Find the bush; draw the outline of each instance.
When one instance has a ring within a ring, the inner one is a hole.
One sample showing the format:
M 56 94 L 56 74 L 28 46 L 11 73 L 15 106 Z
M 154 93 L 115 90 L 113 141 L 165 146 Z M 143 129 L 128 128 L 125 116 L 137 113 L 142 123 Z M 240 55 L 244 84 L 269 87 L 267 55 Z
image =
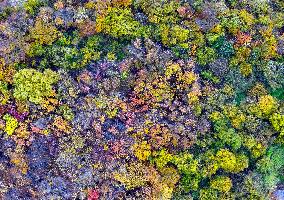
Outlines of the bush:
M 1 58 L 0 56 L 0 81 L 7 83 L 12 83 L 13 81 L 13 77 L 15 73 L 16 70 L 15 69 L 14 65 L 7 65 L 5 62 L 4 58 Z
M 231 146 L 234 150 L 236 150 L 240 148 L 242 144 L 242 140 L 241 136 L 234 131 L 234 129 L 223 129 L 225 130 L 220 130 L 217 134 L 218 138 L 224 143 L 223 145 L 226 145 L 224 144 Z

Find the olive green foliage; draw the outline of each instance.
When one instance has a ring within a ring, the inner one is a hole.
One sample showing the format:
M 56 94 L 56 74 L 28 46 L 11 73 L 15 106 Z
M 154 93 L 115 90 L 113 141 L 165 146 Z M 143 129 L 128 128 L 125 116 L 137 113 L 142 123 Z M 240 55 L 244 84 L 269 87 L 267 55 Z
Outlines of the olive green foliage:
M 133 15 L 130 8 L 117 8 L 113 7 L 115 8 L 110 8 L 106 16 L 101 16 L 97 18 L 97 25 L 99 28 L 99 30 L 116 38 L 123 37 L 130 37 L 128 38 L 138 37 L 142 35 L 143 31 L 143 29 L 140 23 L 133 18 Z
M 217 57 L 216 51 L 212 48 L 208 47 L 206 47 L 198 49 L 196 54 L 197 60 L 197 62 L 201 65 L 205 65 L 210 63 L 214 61 Z
M 8 101 L 10 97 L 10 93 L 8 89 L 8 84 L 4 82 L 0 81 L 0 105 L 5 105 Z
M 24 8 L 28 13 L 33 15 L 38 11 L 39 7 L 43 6 L 46 3 L 42 0 L 27 0 L 24 4 Z
M 219 83 L 220 81 L 220 79 L 218 77 L 214 76 L 212 72 L 208 70 L 205 70 L 201 72 L 201 76 L 205 79 L 212 81 L 214 83 Z
M 114 176 L 115 180 L 119 181 L 119 182 L 123 183 L 128 190 L 131 189 L 135 188 L 140 187 L 146 184 L 147 180 L 146 176 L 145 175 L 146 172 L 143 169 L 143 164 L 141 163 L 133 163 L 128 165 L 127 165 L 125 170 L 121 173 L 117 172 L 114 172 Z
M 70 46 L 62 46 L 64 47 L 57 46 L 53 46 L 53 47 L 49 49 L 48 53 L 49 55 L 47 56 L 54 59 L 51 60 L 51 64 L 55 66 L 60 68 L 71 69 L 78 69 L 83 67 L 83 65 L 81 63 L 82 59 L 82 55 L 79 50 L 75 47 Z M 46 65 L 43 63 L 41 63 L 42 66 Z M 41 61 L 44 62 L 48 60 L 46 60 Z
M 229 192 L 232 186 L 232 182 L 230 178 L 228 177 L 223 176 L 219 176 L 210 181 L 210 187 L 221 192 Z
M 153 153 L 153 157 L 152 159 L 158 168 L 159 169 L 161 169 L 165 167 L 170 163 L 175 165 L 180 173 L 183 175 L 182 179 L 180 180 L 180 184 L 183 190 L 187 191 L 192 190 L 196 190 L 198 189 L 198 185 L 200 181 L 200 177 L 198 170 L 198 160 L 194 159 L 192 154 L 186 153 L 182 153 L 177 155 L 173 155 L 169 153 L 165 150 L 161 150 L 161 151 Z
M 129 42 L 123 38 L 119 40 L 111 37 L 108 37 L 98 34 L 95 35 L 90 37 L 85 41 L 84 46 L 81 50 L 83 54 L 85 59 L 87 59 L 89 55 L 99 55 L 99 58 L 104 58 L 108 56 L 106 55 L 113 54 L 114 54 L 115 58 L 115 59 L 120 60 L 124 58 L 125 57 L 124 46 L 125 46 L 130 43 Z
M 275 130 L 282 133 L 283 135 L 284 133 L 284 115 L 283 115 L 279 113 L 275 113 L 271 115 L 269 120 L 270 120 L 271 123 Z
M 164 25 L 160 25 L 162 26 L 159 26 L 162 43 L 167 46 L 176 46 L 176 45 L 182 48 L 188 48 L 189 46 L 189 44 L 187 42 L 189 38 L 190 32 L 189 30 L 182 27 L 178 25 L 172 26 Z
M 269 198 L 268 192 L 268 188 L 265 187 L 261 174 L 254 172 L 252 173 L 250 173 L 244 177 L 244 179 L 242 183 L 242 186 L 238 189 L 238 193 L 236 196 L 241 199 L 251 199 L 264 200 L 268 200 Z
M 158 0 L 150 1 L 152 0 L 147 0 L 143 1 L 135 0 L 133 5 L 137 8 L 140 8 L 145 12 L 148 17 L 149 22 L 158 24 L 177 23 L 179 20 L 178 13 L 175 11 L 179 8 L 179 4 L 177 1 L 165 0 L 167 1 Z
M 34 61 L 38 63 L 37 67 L 42 68 L 52 67 L 63 68 L 69 70 L 73 70 L 80 69 L 86 67 L 90 63 L 98 60 L 102 58 L 106 58 L 110 60 L 119 60 L 124 59 L 125 55 L 123 47 L 130 42 L 126 40 L 122 39 L 119 42 L 112 37 L 99 34 L 94 35 L 87 38 L 80 38 L 78 33 L 79 32 L 75 31 L 71 33 L 64 34 L 56 40 L 52 46 L 48 46 L 42 45 L 38 43 L 33 43 L 29 51 L 29 56 L 35 59 L 38 58 Z
M 271 188 L 276 187 L 277 183 L 282 182 L 284 179 L 283 171 L 284 169 L 284 146 L 282 145 L 276 145 L 278 146 L 273 146 L 268 150 L 266 155 L 258 162 L 258 167 L 259 171 L 263 174 L 265 183 L 268 188 Z
M 55 44 L 49 47 L 47 47 L 47 53 L 42 61 L 43 63 L 42 62 L 43 68 L 45 64 L 44 62 L 50 63 L 51 66 L 55 66 L 60 68 L 71 69 L 78 69 L 84 67 L 83 62 L 82 64 L 83 57 L 82 53 L 81 53 L 79 48 L 77 48 L 80 39 L 78 33 L 75 31 L 70 34 L 66 34 L 61 36 L 55 43 Z
M 242 144 L 242 139 L 241 135 L 238 134 L 234 129 L 230 128 L 231 129 L 225 129 L 221 130 L 216 134 L 218 138 L 222 142 L 224 146 L 227 145 L 231 146 L 232 148 L 232 149 L 236 150 L 240 148 Z
M 0 7 L 0 35 L 1 39 L 0 54 L 0 129 L 13 140 L 18 148 L 27 149 L 37 141 L 37 133 L 45 134 L 51 131 L 59 141 L 58 150 L 66 146 L 70 157 L 78 157 L 71 162 L 67 155 L 62 160 L 83 170 L 70 166 L 70 180 L 84 188 L 82 194 L 89 190 L 100 197 L 81 197 L 87 199 L 112 199 L 117 193 L 112 190 L 119 188 L 118 198 L 162 200 L 234 200 L 266 200 L 278 186 L 284 184 L 284 54 L 284 4 L 282 0 L 207 0 L 112 0 L 64 1 L 28 0 L 12 2 L 22 7 L 11 7 L 12 1 L 1 1 L 0 5 L 10 4 L 4 8 Z M 83 171 L 99 180 L 79 180 Z M 0 197 L 13 185 L 4 180 Z M 47 123 L 46 129 L 41 130 L 42 121 Z M 26 181 L 20 181 L 21 187 L 25 188 Z M 54 163 L 47 160 L 47 165 L 52 167 Z M 7 155 L 13 159 L 9 148 Z M 18 170 L 16 164 L 13 172 Z
M 51 45 L 61 34 L 57 29 L 51 22 L 47 22 L 44 20 L 40 18 L 37 18 L 33 27 L 31 27 L 29 36 L 31 40 L 32 40 L 36 43 L 38 43 L 42 45 Z
M 228 42 L 224 36 L 221 36 L 219 37 L 213 42 L 212 47 L 216 49 L 218 54 L 218 55 L 223 57 L 228 58 L 234 55 L 234 51 L 235 51 L 232 43 Z
M 183 175 L 180 181 L 180 185 L 182 189 L 186 192 L 192 190 L 198 190 L 199 186 L 199 181 L 200 183 L 201 179 L 200 175 L 198 171 L 198 160 L 194 159 L 192 154 L 184 153 L 174 157 L 173 162 L 177 167 L 180 173 L 184 174 Z
M 13 12 L 13 8 L 11 7 L 7 7 L 2 11 L 0 13 L 0 20 L 4 20 L 9 17 L 12 12 Z
M 200 192 L 200 197 L 199 195 L 200 200 L 215 200 L 219 199 L 218 196 L 218 191 L 210 188 L 208 189 L 201 189 Z
M 65 105 L 63 105 L 59 107 L 59 110 L 62 115 L 63 115 L 64 119 L 68 120 L 69 121 L 73 120 L 74 118 L 74 114 L 72 110 L 69 106 Z
M 23 69 L 17 72 L 14 77 L 14 92 L 13 94 L 16 99 L 22 101 L 29 101 L 33 103 L 38 104 L 42 103 L 47 99 L 45 98 L 53 97 L 55 96 L 55 92 L 53 88 L 53 84 L 55 84 L 58 80 L 59 76 L 53 71 L 49 69 L 45 69 L 43 73 L 34 69 L 29 68 L 27 69 Z
M 232 10 L 226 10 L 223 14 L 221 18 L 221 25 L 227 29 L 230 33 L 234 34 L 241 30 L 242 31 L 248 31 L 255 22 L 254 20 L 254 16 L 246 11 L 247 10 L 240 10 L 234 9 Z

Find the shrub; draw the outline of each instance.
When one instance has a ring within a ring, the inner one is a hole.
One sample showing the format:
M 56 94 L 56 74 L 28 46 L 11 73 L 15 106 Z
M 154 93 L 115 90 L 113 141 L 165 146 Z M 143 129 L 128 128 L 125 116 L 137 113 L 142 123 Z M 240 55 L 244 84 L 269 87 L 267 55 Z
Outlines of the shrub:
M 252 136 L 246 136 L 244 137 L 244 141 L 243 143 L 246 148 L 251 152 L 251 156 L 254 158 L 258 158 L 264 154 L 266 150 L 266 148 L 262 143 L 258 141 Z
M 206 152 L 201 156 L 202 163 L 203 161 L 201 172 L 200 172 L 203 178 L 208 177 L 210 177 L 216 173 L 220 166 L 218 161 L 215 157 L 215 154 L 211 151 L 210 150 Z
M 13 8 L 11 7 L 5 7 L 4 10 L 1 10 L 0 15 L 0 20 L 6 20 L 13 12 Z
M 235 150 L 239 149 L 240 148 L 242 144 L 242 140 L 241 136 L 234 131 L 234 129 L 230 128 L 232 129 L 228 129 L 220 130 L 217 134 L 218 138 L 225 144 L 230 146 Z
M 234 48 L 231 42 L 225 40 L 227 39 L 223 36 L 221 36 L 219 37 L 213 42 L 212 47 L 216 49 L 219 55 L 225 58 L 228 58 L 234 55 Z
M 267 13 L 267 12 L 269 8 L 269 1 L 267 0 L 256 0 L 254 1 L 246 1 L 248 2 L 247 5 L 248 3 L 247 7 L 248 5 L 254 13 L 258 14 L 262 14 Z
M 48 49 L 48 58 L 49 58 L 52 65 L 62 68 L 67 69 L 78 69 L 84 67 L 84 66 L 82 63 L 82 56 L 83 56 L 80 51 L 80 50 L 77 49 L 77 47 L 71 46 L 61 46 L 53 45 L 52 47 Z
M 237 196 L 241 199 L 248 199 L 265 200 L 269 199 L 267 188 L 266 190 L 264 183 L 263 178 L 260 173 L 252 172 L 254 173 L 250 173 L 244 177 L 243 185 L 242 186 L 238 191 L 240 192 Z
M 237 161 L 234 171 L 234 173 L 238 173 L 246 169 L 247 167 L 248 169 L 249 163 L 249 159 L 246 155 L 242 154 L 238 155 L 236 157 L 236 163 Z
M 180 153 L 180 154 L 173 157 L 172 162 L 173 163 L 176 165 L 178 170 L 182 173 L 188 175 L 194 175 L 198 173 L 198 160 L 194 159 L 192 154 L 191 154 L 184 152 L 182 153 Z
M 237 161 L 236 157 L 233 153 L 226 149 L 222 149 L 217 152 L 216 157 L 217 161 L 218 161 L 221 168 L 228 172 L 233 172 L 237 163 Z
M 237 47 L 235 54 L 231 59 L 230 62 L 230 66 L 235 67 L 236 67 L 241 64 L 244 63 L 246 63 L 247 60 L 250 55 L 251 51 L 250 48 L 243 46 L 238 48 Z
M 268 63 L 261 66 L 262 71 L 265 78 L 272 90 L 280 90 L 283 88 L 284 82 L 284 63 L 282 63 L 274 61 L 269 61 Z
M 59 107 L 60 114 L 61 112 L 64 118 L 65 119 L 69 121 L 73 120 L 74 118 L 74 114 L 71 108 L 67 105 L 63 105 Z
M 83 59 L 87 61 L 94 60 L 96 60 L 103 57 L 107 57 L 111 55 L 111 56 L 116 58 L 120 61 L 125 55 L 123 48 L 129 43 L 122 38 L 121 40 L 115 39 L 112 37 L 107 37 L 100 34 L 96 34 L 88 38 L 84 46 L 81 50 L 83 54 Z
M 205 70 L 201 72 L 201 75 L 204 79 L 209 80 L 216 84 L 220 82 L 220 79 L 216 76 L 214 76 L 214 75 L 211 71 L 207 70 Z

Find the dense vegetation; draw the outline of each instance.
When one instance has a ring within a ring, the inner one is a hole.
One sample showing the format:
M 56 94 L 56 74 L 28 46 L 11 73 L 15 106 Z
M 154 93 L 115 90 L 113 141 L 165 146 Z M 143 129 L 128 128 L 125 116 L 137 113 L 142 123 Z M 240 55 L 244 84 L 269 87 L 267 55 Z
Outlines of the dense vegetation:
M 8 200 L 21 199 L 80 199 L 97 200 L 101 199 L 198 200 L 263 200 L 275 198 L 281 199 L 281 188 L 284 184 L 284 4 L 282 0 L 196 0 L 192 1 L 176 0 L 60 0 L 56 1 L 38 0 L 1 0 L 0 6 L 0 199 Z

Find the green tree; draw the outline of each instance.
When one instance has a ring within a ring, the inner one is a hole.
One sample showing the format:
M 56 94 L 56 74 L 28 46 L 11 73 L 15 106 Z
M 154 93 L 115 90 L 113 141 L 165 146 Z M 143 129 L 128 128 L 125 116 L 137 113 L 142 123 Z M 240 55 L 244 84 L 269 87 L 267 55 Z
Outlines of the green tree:
M 43 103 L 48 97 L 54 97 L 55 93 L 54 89 L 53 88 L 53 84 L 54 84 L 58 81 L 59 77 L 56 72 L 53 71 L 49 69 L 46 69 L 43 73 L 34 69 L 29 68 L 27 69 L 23 69 L 17 72 L 14 77 L 14 92 L 13 94 L 16 99 L 20 101 L 29 101 L 34 103 L 37 104 Z

